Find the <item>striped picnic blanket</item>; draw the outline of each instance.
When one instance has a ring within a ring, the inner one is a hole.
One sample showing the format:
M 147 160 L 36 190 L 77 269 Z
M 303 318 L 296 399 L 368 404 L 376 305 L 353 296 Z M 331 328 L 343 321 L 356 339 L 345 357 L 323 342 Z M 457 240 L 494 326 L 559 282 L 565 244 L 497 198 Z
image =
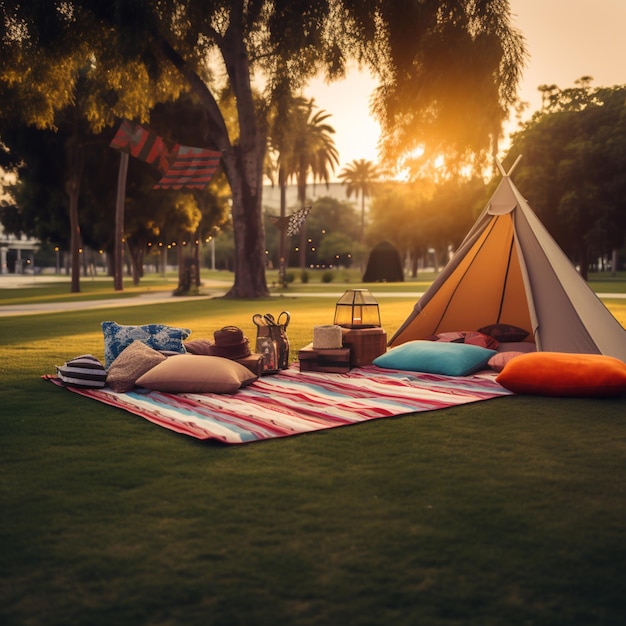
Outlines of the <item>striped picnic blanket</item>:
M 81 389 L 68 387 L 71 391 L 130 412 L 168 429 L 200 439 L 214 439 L 229 444 L 239 444 L 292 435 L 410 413 L 434 410 L 511 394 L 488 375 L 453 377 L 384 369 L 368 366 L 352 369 L 348 374 L 332 374 L 313 372 L 300 372 L 296 364 L 272 376 L 265 376 L 233 394 L 174 394 L 138 389 L 125 393 L 117 393 L 109 389 Z M 50 381 L 61 384 L 54 376 L 43 376 Z

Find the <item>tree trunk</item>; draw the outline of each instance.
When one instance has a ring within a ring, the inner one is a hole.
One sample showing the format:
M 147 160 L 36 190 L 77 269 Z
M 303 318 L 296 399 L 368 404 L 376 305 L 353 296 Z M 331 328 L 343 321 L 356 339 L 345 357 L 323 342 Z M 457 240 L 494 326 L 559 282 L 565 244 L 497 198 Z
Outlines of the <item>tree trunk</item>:
M 299 267 L 303 272 L 306 268 L 307 244 L 307 236 L 306 223 L 303 223 L 300 230 L 299 237 Z
M 414 248 L 410 254 L 411 264 L 411 276 L 416 279 L 418 272 L 419 248 Z
M 615 277 L 617 274 L 618 251 L 617 248 L 613 248 L 612 252 L 611 261 L 611 277 Z
M 81 237 L 78 216 L 78 207 L 79 185 L 76 181 L 70 182 L 69 201 L 70 223 L 71 234 L 70 239 L 71 269 L 71 292 L 76 293 L 80 292 L 80 255 Z
M 269 293 L 265 273 L 265 235 L 262 218 L 261 195 L 261 168 L 257 169 L 258 174 L 256 184 L 244 178 L 234 168 L 229 177 L 233 198 L 232 212 L 235 247 L 234 272 L 235 276 L 234 284 L 226 295 L 235 298 L 250 298 L 267 297 Z M 257 155 L 249 154 L 248 159 L 254 159 Z
M 201 238 L 200 228 L 198 228 L 196 232 L 194 243 L 194 275 L 192 278 L 193 283 L 197 290 L 199 290 L 201 285 L 201 260 L 200 249 L 201 245 L 200 236 Z
M 68 177 L 66 187 L 66 191 L 69 198 L 70 236 L 71 269 L 71 292 L 76 293 L 80 292 L 80 259 L 81 237 L 78 213 L 78 206 L 81 180 L 84 162 L 83 150 L 76 136 L 72 136 L 68 141 L 66 145 L 66 151 L 68 162 Z
M 160 273 L 162 277 L 166 277 L 168 252 L 167 243 L 160 247 L 159 261 L 158 259 L 159 269 Z
M 278 284 L 283 288 L 287 286 L 286 276 L 288 264 L 286 227 L 282 223 L 286 216 L 286 207 L 287 201 L 286 199 L 287 185 L 284 168 L 281 164 L 279 171 L 280 206 L 279 253 L 279 261 Z
M 182 236 L 178 235 L 176 242 L 176 252 L 178 271 L 178 289 L 179 291 L 184 289 L 185 279 L 185 266 L 184 249 L 182 243 Z M 188 288 L 185 290 L 188 291 Z
M 242 26 L 241 8 L 231 11 L 231 23 L 220 47 L 236 98 L 239 127 L 239 143 L 224 152 L 223 160 L 233 199 L 232 212 L 235 248 L 234 283 L 227 296 L 241 298 L 256 298 L 269 296 L 265 272 L 265 235 L 262 208 L 262 185 L 267 142 L 266 121 L 258 116 L 252 90 L 248 54 Z
M 302 271 L 306 270 L 307 244 L 307 235 L 306 220 L 301 224 L 300 231 L 300 239 L 299 264 Z M 299 209 L 304 210 L 306 203 L 306 169 L 301 166 L 298 176 L 298 191 Z
M 262 216 L 262 192 L 263 164 L 266 148 L 266 132 L 257 115 L 251 84 L 250 68 L 242 24 L 243 2 L 231 11 L 231 20 L 226 34 L 220 40 L 220 48 L 236 99 L 239 139 L 236 147 L 231 143 L 223 116 L 213 95 L 205 83 L 193 69 L 166 40 L 160 40 L 163 52 L 186 79 L 205 106 L 210 120 L 210 136 L 216 147 L 222 151 L 222 162 L 232 193 L 232 218 L 235 248 L 234 283 L 226 296 L 237 298 L 256 298 L 269 296 L 265 273 L 265 235 Z
M 360 236 L 360 242 L 363 246 L 364 244 L 365 220 L 365 193 L 361 190 L 361 213 Z
M 88 277 L 90 274 L 90 264 L 89 255 L 90 251 L 88 247 L 79 247 L 79 256 L 82 263 L 83 275 L 84 277 Z
M 145 255 L 146 241 L 141 239 L 138 241 L 127 241 L 129 256 L 131 260 L 132 276 L 133 283 L 135 286 L 139 285 L 143 272 L 143 266 Z

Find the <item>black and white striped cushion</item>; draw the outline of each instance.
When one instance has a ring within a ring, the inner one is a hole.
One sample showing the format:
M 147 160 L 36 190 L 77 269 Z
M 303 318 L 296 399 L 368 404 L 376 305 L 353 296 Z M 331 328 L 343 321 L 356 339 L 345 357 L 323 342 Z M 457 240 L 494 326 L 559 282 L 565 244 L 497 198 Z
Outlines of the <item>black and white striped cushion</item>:
M 96 388 L 104 387 L 106 382 L 106 371 L 103 365 L 97 358 L 90 354 L 79 356 L 67 362 L 62 366 L 57 366 L 57 375 L 64 384 L 77 387 Z

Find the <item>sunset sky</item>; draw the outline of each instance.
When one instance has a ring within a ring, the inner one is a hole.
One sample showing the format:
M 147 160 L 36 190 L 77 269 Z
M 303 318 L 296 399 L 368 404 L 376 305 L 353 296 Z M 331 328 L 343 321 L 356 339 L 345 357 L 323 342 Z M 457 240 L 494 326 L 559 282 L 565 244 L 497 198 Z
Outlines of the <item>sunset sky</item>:
M 521 99 L 529 103 L 528 116 L 540 108 L 541 102 L 538 86 L 544 84 L 555 84 L 562 88 L 573 86 L 576 80 L 585 75 L 593 77 L 592 86 L 611 86 L 626 83 L 626 0 L 510 0 L 515 25 L 524 35 L 530 56 L 523 78 L 520 93 Z M 377 162 L 378 125 L 369 115 L 368 104 L 375 82 L 367 75 L 354 72 L 344 81 L 328 86 L 321 80 L 311 83 L 305 95 L 315 98 L 317 106 L 333 115 L 328 121 L 336 129 L 335 140 L 340 156 L 339 170 L 354 159 L 364 158 Z

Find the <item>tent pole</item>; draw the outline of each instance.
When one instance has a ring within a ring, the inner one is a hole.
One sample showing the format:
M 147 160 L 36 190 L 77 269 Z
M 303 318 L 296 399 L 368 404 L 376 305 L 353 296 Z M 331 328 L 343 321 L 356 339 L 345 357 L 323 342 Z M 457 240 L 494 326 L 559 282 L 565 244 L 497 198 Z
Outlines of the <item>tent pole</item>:
M 522 157 L 522 155 L 519 155 L 507 173 L 505 170 L 501 162 L 498 158 L 495 158 L 495 162 L 499 170 L 503 177 L 510 176 L 518 164 Z
M 518 164 L 522 157 L 521 153 L 517 158 L 514 163 L 509 170 L 507 176 L 511 176 L 512 173 Z
M 124 218 L 124 214 L 126 187 L 126 182 L 129 160 L 129 153 L 125 152 L 120 152 L 120 164 L 118 172 L 118 182 L 116 200 L 114 233 L 115 231 L 114 252 L 114 290 L 119 291 L 123 291 L 123 254 Z

